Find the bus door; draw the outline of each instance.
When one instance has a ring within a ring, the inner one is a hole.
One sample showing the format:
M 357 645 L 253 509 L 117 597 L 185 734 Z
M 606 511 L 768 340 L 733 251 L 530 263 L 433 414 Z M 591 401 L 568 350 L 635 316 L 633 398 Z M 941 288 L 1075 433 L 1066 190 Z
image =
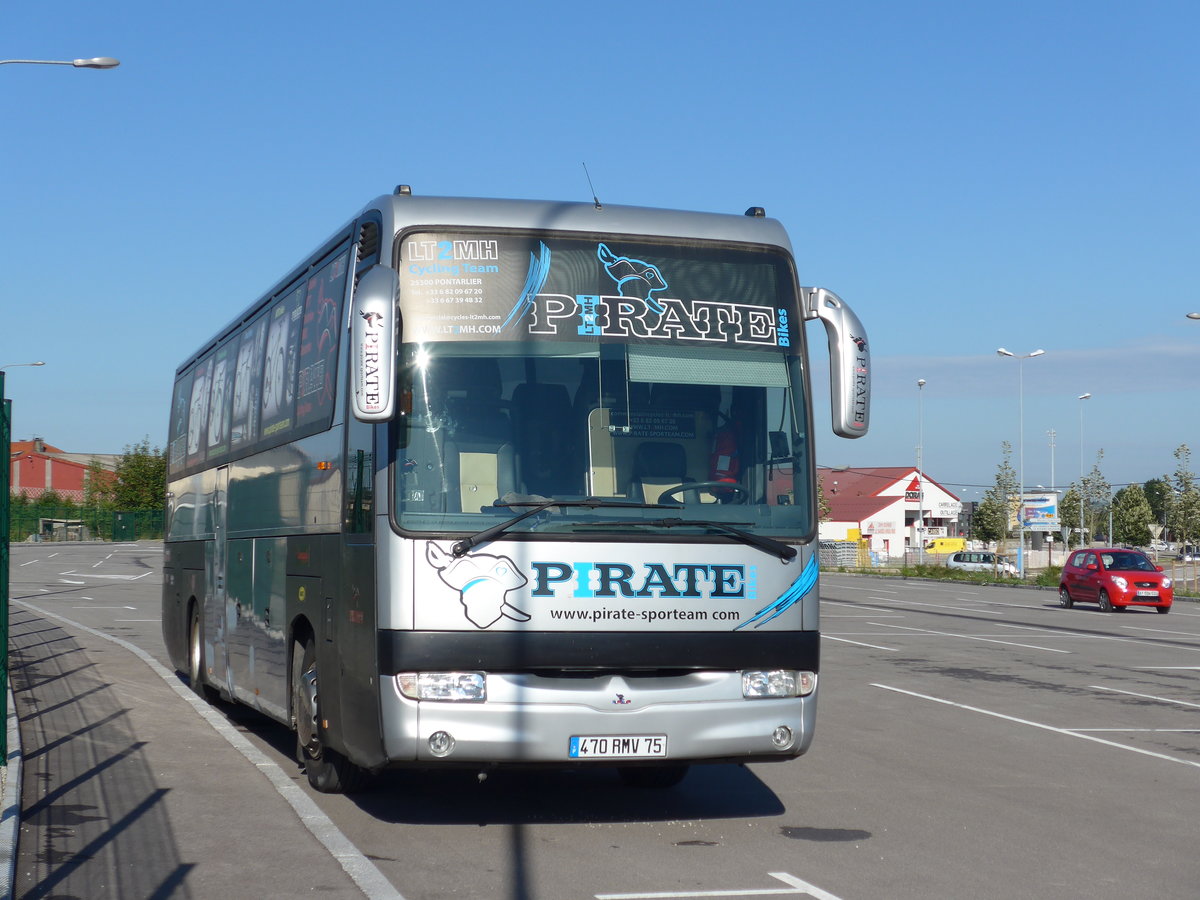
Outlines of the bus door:
M 210 670 L 208 680 L 213 685 L 228 684 L 228 588 L 227 584 L 228 572 L 227 512 L 228 508 L 228 466 L 219 466 L 215 472 L 216 482 L 214 486 L 211 506 L 213 519 L 212 524 L 213 535 L 212 560 L 208 606 L 205 617 L 207 646 L 205 656 Z

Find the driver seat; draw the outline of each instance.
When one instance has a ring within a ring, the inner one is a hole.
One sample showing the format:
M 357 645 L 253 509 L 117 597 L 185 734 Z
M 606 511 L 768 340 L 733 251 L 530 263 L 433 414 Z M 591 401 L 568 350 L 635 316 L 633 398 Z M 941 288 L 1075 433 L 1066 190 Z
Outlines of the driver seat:
M 658 503 L 663 493 L 694 481 L 686 472 L 686 452 L 680 444 L 664 442 L 644 442 L 635 449 L 631 480 L 628 495 L 631 500 L 648 503 Z M 689 491 L 683 498 L 684 502 L 697 502 L 698 498 L 695 491 Z

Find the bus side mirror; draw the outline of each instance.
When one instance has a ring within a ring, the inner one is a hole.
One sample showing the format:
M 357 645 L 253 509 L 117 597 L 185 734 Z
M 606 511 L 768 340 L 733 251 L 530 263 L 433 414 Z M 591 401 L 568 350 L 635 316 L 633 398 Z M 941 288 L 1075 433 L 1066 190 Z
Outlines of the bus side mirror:
M 367 422 L 386 421 L 393 416 L 395 408 L 395 344 L 398 327 L 397 297 L 398 276 L 395 270 L 383 265 L 375 265 L 361 275 L 356 286 L 352 303 L 351 342 L 351 369 L 353 414 L 357 419 Z
M 865 329 L 850 307 L 835 294 L 825 289 L 803 287 L 801 291 L 804 319 L 820 319 L 826 330 L 830 357 L 830 369 L 832 428 L 837 435 L 849 438 L 857 438 L 867 434 L 869 423 L 870 399 L 870 356 Z

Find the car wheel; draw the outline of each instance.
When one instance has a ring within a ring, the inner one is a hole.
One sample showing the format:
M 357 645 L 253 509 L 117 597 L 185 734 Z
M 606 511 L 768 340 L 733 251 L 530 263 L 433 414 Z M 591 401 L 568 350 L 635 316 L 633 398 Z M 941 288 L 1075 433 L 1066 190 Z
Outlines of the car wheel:
M 1157 613 L 1162 614 L 1169 614 L 1171 607 L 1169 606 L 1161 606 L 1156 608 Z
M 1072 608 L 1073 602 L 1068 590 L 1065 586 L 1061 586 L 1059 593 L 1059 601 L 1061 607 L 1067 609 Z
M 1114 608 L 1112 603 L 1106 591 L 1101 589 L 1099 593 L 1098 599 L 1100 610 L 1104 612 L 1113 612 Z

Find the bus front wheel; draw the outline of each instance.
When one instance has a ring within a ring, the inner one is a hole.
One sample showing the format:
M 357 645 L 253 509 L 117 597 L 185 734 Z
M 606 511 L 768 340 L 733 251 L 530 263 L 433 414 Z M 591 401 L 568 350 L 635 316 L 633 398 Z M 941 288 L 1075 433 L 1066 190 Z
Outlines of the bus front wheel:
M 297 738 L 297 759 L 304 767 L 309 783 L 314 789 L 323 793 L 350 793 L 365 788 L 370 774 L 324 743 L 319 688 L 319 677 L 314 640 L 308 639 L 304 645 L 301 665 L 293 686 L 293 705 Z

